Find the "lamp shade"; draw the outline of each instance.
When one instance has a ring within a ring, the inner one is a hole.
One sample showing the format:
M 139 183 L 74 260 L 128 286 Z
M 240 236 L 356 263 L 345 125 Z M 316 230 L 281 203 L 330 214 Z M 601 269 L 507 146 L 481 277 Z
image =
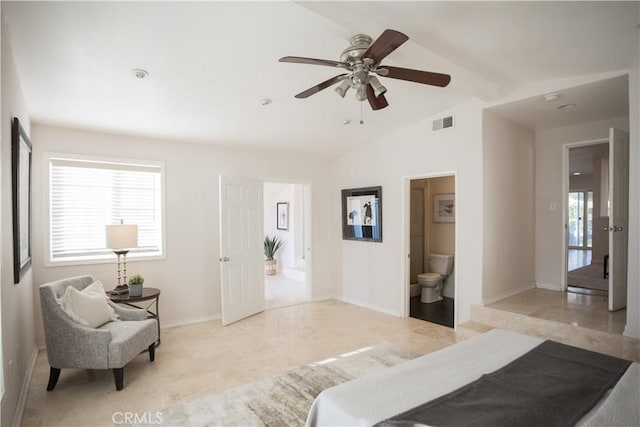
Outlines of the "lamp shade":
M 106 237 L 106 247 L 112 249 L 123 249 L 134 248 L 138 246 L 138 226 L 130 224 L 118 224 L 116 225 L 106 225 L 105 233 Z

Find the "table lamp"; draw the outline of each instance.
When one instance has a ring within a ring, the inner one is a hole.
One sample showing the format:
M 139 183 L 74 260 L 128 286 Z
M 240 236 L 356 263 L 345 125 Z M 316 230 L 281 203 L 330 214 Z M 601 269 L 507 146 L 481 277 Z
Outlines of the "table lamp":
M 123 292 L 128 290 L 127 281 L 127 254 L 130 249 L 138 246 L 138 226 L 131 224 L 124 224 L 122 220 L 120 224 L 110 225 L 106 225 L 105 231 L 106 241 L 106 247 L 112 250 L 117 255 L 118 277 L 118 284 L 114 291 L 117 292 Z M 121 269 L 121 256 L 123 268 Z

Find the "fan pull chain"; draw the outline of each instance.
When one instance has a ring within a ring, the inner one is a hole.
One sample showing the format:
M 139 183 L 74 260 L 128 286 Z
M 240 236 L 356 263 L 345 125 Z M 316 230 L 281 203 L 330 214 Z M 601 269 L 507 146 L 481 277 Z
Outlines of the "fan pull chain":
M 359 123 L 362 125 L 364 124 L 363 115 L 363 106 L 364 102 L 360 102 L 361 108 L 361 115 Z

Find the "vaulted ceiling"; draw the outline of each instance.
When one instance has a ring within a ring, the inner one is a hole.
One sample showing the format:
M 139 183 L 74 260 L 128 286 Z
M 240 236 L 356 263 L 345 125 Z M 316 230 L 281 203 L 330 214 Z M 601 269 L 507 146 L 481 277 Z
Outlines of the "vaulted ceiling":
M 639 15 L 637 2 L 183 2 L 2 2 L 2 13 L 10 32 L 12 49 L 32 120 L 37 122 L 168 139 L 230 145 L 264 146 L 314 152 L 327 157 L 342 153 L 383 134 L 392 132 L 473 97 L 493 102 L 532 82 L 569 78 L 573 76 L 628 69 L 637 53 Z M 350 37 L 361 32 L 375 38 L 387 27 L 406 33 L 411 39 L 390 55 L 385 64 L 452 74 L 452 84 L 445 89 L 383 78 L 390 107 L 375 112 L 349 94 L 343 100 L 330 88 L 304 100 L 294 99 L 294 95 L 339 73 L 328 67 L 278 63 L 280 57 L 289 55 L 338 60 Z M 150 75 L 145 79 L 136 79 L 132 69 L 146 69 Z M 271 104 L 262 106 L 261 98 L 271 98 Z

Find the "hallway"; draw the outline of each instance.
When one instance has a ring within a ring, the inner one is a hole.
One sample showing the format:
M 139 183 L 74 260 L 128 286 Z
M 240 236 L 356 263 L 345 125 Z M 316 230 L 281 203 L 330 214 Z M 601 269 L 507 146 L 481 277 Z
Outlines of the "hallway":
M 299 304 L 307 302 L 306 295 L 306 284 L 304 281 L 294 280 L 288 277 L 284 273 L 280 273 L 272 276 L 265 276 L 265 309 L 271 309 Z

